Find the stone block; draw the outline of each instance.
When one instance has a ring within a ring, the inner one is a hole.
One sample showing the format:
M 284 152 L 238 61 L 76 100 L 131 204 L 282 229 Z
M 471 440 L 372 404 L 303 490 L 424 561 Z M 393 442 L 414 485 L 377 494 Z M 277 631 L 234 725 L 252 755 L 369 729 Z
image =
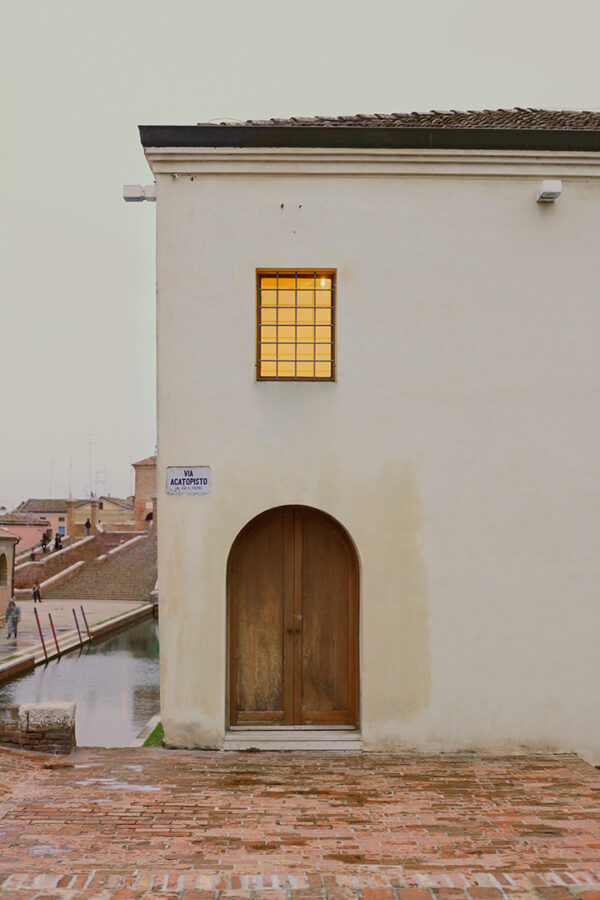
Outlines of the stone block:
M 4 707 L 0 707 L 0 729 L 7 726 L 16 726 L 19 720 L 19 708 L 16 706 L 8 706 Z
M 75 729 L 75 718 L 76 704 L 72 702 L 49 702 L 47 703 L 32 703 L 22 704 L 19 708 L 19 717 L 22 730 L 30 732 L 62 731 Z

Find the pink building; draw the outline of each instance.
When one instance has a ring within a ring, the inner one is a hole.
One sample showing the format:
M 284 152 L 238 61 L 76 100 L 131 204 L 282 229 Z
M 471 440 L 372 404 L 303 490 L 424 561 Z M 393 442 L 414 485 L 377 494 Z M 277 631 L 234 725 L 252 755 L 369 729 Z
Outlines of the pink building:
M 54 535 L 59 534 L 66 537 L 67 531 L 67 506 L 68 502 L 66 498 L 45 498 L 43 499 L 29 499 L 19 505 L 16 512 L 29 514 L 47 520 Z M 82 503 L 86 501 L 77 500 L 76 503 Z
M 0 528 L 6 529 L 19 538 L 16 552 L 20 553 L 33 547 L 39 544 L 44 531 L 52 527 L 49 519 L 31 513 L 11 512 L 0 516 Z

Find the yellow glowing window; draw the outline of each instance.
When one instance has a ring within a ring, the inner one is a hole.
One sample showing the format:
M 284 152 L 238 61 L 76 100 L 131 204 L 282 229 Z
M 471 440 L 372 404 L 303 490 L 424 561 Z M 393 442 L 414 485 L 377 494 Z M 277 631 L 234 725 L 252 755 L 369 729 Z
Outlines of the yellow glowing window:
M 331 270 L 279 270 L 258 270 L 257 278 L 257 380 L 335 380 L 335 272 Z

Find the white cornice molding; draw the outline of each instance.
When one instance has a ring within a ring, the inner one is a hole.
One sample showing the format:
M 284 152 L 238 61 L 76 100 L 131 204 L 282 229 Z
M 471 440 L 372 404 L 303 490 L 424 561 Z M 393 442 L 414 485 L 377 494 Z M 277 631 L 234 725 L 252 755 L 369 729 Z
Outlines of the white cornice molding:
M 576 152 L 532 151 L 373 149 L 265 148 L 218 148 L 191 147 L 187 148 L 149 148 L 144 152 L 155 175 L 169 174 L 212 175 L 234 174 L 241 175 L 356 175 L 484 177 L 531 177 L 585 179 L 600 179 L 600 154 Z

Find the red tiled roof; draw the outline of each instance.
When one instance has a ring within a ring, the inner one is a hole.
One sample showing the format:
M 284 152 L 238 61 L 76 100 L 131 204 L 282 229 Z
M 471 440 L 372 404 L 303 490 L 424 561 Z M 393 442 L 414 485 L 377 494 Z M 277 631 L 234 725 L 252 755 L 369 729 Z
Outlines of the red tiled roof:
M 157 461 L 157 456 L 153 455 L 133 463 L 132 464 L 134 467 L 139 466 L 149 466 L 156 465 Z
M 49 498 L 45 499 L 29 499 L 19 506 L 16 513 L 40 513 L 44 514 L 65 513 L 67 509 L 68 499 L 60 499 Z M 95 499 L 105 500 L 127 509 L 132 509 L 133 505 L 130 500 L 106 495 Z M 89 503 L 91 498 L 77 499 L 73 501 L 77 508 Z
M 130 500 L 112 496 L 104 495 L 98 498 L 100 500 L 109 502 L 121 507 L 127 510 L 133 510 L 133 504 Z
M 128 510 L 133 510 L 133 504 L 130 500 L 106 495 L 102 495 L 94 498 L 89 498 L 79 501 L 75 501 L 76 508 L 79 508 L 90 503 L 92 499 L 109 502 Z
M 18 507 L 17 512 L 27 512 L 42 513 L 46 514 L 51 513 L 61 513 L 66 511 L 68 500 L 63 498 L 58 499 L 50 498 L 42 499 L 30 498 Z
M 600 130 L 600 112 L 581 110 L 559 110 L 517 107 L 512 109 L 480 110 L 459 110 L 380 114 L 359 114 L 347 116 L 328 116 L 277 118 L 239 122 L 225 121 L 220 124 L 236 126 L 285 126 L 302 127 L 321 126 L 371 128 L 461 128 L 559 130 Z
M 31 513 L 20 512 L 10 512 L 0 516 L 0 526 L 3 527 L 6 525 L 21 525 L 48 526 L 50 523 L 44 518 Z

